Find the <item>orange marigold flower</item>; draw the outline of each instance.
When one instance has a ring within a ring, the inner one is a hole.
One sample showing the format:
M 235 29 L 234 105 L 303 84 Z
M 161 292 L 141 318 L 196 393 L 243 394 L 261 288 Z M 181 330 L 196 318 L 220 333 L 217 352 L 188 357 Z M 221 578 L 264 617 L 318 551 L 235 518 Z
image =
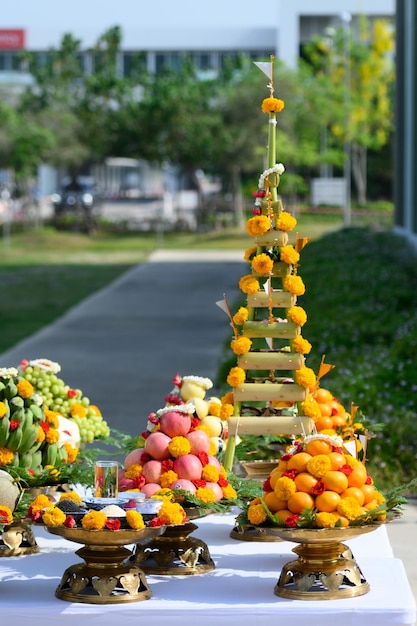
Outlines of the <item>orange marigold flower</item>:
M 279 500 L 288 500 L 297 490 L 295 482 L 290 478 L 286 476 L 282 476 L 275 482 L 274 492 L 276 496 Z
M 0 505 L 0 524 L 7 524 L 11 523 L 13 518 L 13 514 L 11 510 L 8 506 L 4 505 Z
M 293 347 L 296 352 L 302 354 L 309 354 L 312 348 L 312 347 L 311 343 L 300 335 L 294 339 L 293 342 Z
M 33 395 L 34 389 L 32 385 L 28 380 L 22 379 L 17 383 L 17 387 L 18 393 L 23 399 L 29 398 Z
M 316 376 L 314 372 L 311 368 L 307 367 L 302 367 L 295 372 L 296 381 L 299 385 L 309 389 L 315 389 L 316 385 Z
M 251 261 L 253 256 L 256 254 L 257 250 L 257 246 L 255 244 L 245 251 L 244 256 L 244 260 L 248 262 L 250 262 Z
M 307 471 L 315 477 L 318 478 L 322 478 L 326 473 L 332 469 L 331 462 L 328 456 L 324 454 L 318 454 L 309 459 L 307 463 Z
M 57 507 L 53 506 L 45 511 L 42 516 L 42 520 L 46 526 L 62 526 L 66 518 L 66 513 Z
M 295 295 L 300 296 L 305 293 L 305 286 L 301 277 L 297 275 L 286 275 L 284 281 L 283 285 L 285 290 Z
M 191 445 L 189 441 L 185 437 L 179 436 L 174 436 L 171 440 L 168 446 L 168 451 L 169 449 L 170 454 L 176 458 L 189 454 L 191 450 Z
M 252 345 L 252 341 L 247 337 L 241 336 L 233 339 L 230 345 L 234 353 L 238 355 L 246 354 L 250 350 Z
M 299 252 L 297 252 L 293 246 L 289 244 L 284 246 L 280 249 L 280 260 L 290 265 L 293 265 L 299 262 L 300 256 Z
M 221 398 L 221 403 L 224 404 L 233 404 L 234 401 L 233 392 L 226 392 Z
M 178 478 L 178 474 L 172 470 L 169 470 L 169 471 L 162 473 L 160 477 L 160 484 L 162 488 L 169 488 Z
M 287 315 L 288 319 L 298 326 L 302 326 L 306 323 L 307 319 L 307 315 L 305 311 L 302 307 L 298 306 L 291 306 L 287 311 Z
M 231 416 L 233 415 L 234 411 L 234 406 L 231 404 L 227 403 L 222 405 L 220 415 L 220 419 L 225 420 L 226 420 Z
M 136 511 L 137 510 L 127 510 L 126 513 L 126 520 L 130 528 L 137 529 L 141 529 L 145 527 L 145 525 L 142 514 L 141 513 Z
M 69 464 L 72 464 L 76 459 L 78 455 L 79 451 L 79 449 L 72 446 L 68 443 L 64 443 L 64 447 L 67 453 L 67 461 L 65 461 Z
M 82 527 L 87 530 L 100 530 L 104 528 L 107 520 L 106 514 L 101 511 L 92 510 L 84 515 L 81 521 Z
M 322 528 L 334 528 L 338 520 L 338 516 L 333 513 L 325 512 L 318 512 L 315 518 L 315 526 Z
M 223 496 L 225 499 L 235 499 L 237 498 L 237 494 L 236 490 L 232 487 L 233 486 L 229 484 L 221 488 L 223 489 L 222 490 Z
M 202 470 L 202 474 L 201 478 L 206 481 L 211 482 L 217 483 L 219 479 L 219 473 L 218 469 L 214 466 L 210 464 L 208 464 L 204 466 Z
M 337 511 L 341 516 L 346 517 L 350 521 L 354 520 L 362 515 L 363 511 L 359 503 L 355 498 L 349 496 L 347 497 L 341 498 L 337 506 Z
M 245 307 L 240 307 L 233 317 L 233 322 L 237 325 L 241 325 L 245 322 L 247 321 L 249 314 L 248 309 Z
M 271 221 L 267 216 L 263 215 L 252 216 L 247 222 L 246 225 L 246 229 L 250 236 L 256 236 L 265 233 L 269 231 L 271 227 Z
M 232 367 L 227 378 L 227 383 L 232 387 L 236 387 L 243 383 L 246 379 L 246 375 L 245 370 L 239 367 Z
M 7 411 L 7 408 L 4 402 L 0 401 L 0 418 L 2 418 L 6 415 Z
M 307 399 L 302 402 L 302 411 L 305 416 L 310 417 L 316 422 L 322 415 L 320 407 L 317 401 L 310 394 Z
M 267 514 L 262 503 L 255 504 L 251 503 L 248 508 L 247 514 L 249 522 L 254 525 L 259 525 L 266 521 L 267 517 Z
M 0 466 L 3 465 L 10 465 L 12 462 L 14 458 L 14 452 L 10 450 L 6 447 L 0 447 Z
M 45 409 L 44 411 L 46 420 L 48 424 L 54 428 L 58 428 L 59 424 L 59 421 L 57 416 L 57 412 L 49 410 L 50 409 Z
M 45 434 L 45 438 L 47 442 L 47 443 L 52 444 L 57 443 L 59 440 L 60 435 L 58 431 L 56 429 L 52 428 L 48 430 L 49 431 Z
M 251 266 L 253 271 L 264 276 L 268 275 L 272 271 L 273 267 L 273 261 L 270 256 L 264 253 L 262 253 L 255 256 L 252 260 Z
M 286 211 L 281 211 L 276 221 L 276 227 L 278 230 L 289 231 L 294 229 L 297 223 L 297 219 Z
M 201 487 L 196 490 L 196 498 L 197 498 L 203 502 L 206 503 L 214 502 L 215 500 L 215 495 L 213 491 L 213 490 L 208 487 Z
M 72 404 L 71 404 L 70 408 L 71 416 L 75 416 L 81 418 L 85 418 L 87 414 L 87 409 L 81 404 L 76 402 Z
M 221 408 L 221 404 L 220 404 L 217 402 L 211 402 L 209 405 L 208 411 L 208 415 L 218 417 L 220 417 Z
M 255 293 L 260 290 L 260 285 L 258 280 L 252 275 L 245 275 L 240 279 L 239 283 L 239 287 L 243 293 L 247 294 L 251 294 Z
M 132 480 L 134 480 L 142 475 L 143 471 L 143 466 L 139 464 L 132 464 L 129 468 L 125 470 L 124 474 L 125 478 Z
M 36 441 L 38 443 L 43 442 L 45 439 L 45 432 L 41 425 L 38 428 L 38 435 Z
M 267 113 L 275 113 L 280 112 L 284 109 L 285 105 L 284 100 L 272 97 L 268 97 L 263 100 L 262 105 L 262 112 Z

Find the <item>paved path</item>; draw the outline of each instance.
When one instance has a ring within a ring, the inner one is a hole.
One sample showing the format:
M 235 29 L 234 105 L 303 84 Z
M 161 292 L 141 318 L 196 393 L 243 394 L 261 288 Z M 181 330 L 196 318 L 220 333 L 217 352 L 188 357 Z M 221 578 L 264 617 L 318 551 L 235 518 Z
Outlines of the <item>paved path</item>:
M 135 267 L 106 288 L 94 294 L 55 322 L 0 356 L 0 367 L 17 366 L 22 358 L 48 358 L 62 364 L 62 376 L 69 385 L 81 388 L 102 411 L 110 426 L 134 435 L 143 430 L 148 414 L 164 405 L 163 398 L 172 388 L 172 379 L 175 373 L 201 375 L 215 380 L 218 365 L 222 358 L 224 344 L 230 335 L 227 317 L 215 304 L 225 293 L 232 304 L 239 296 L 238 281 L 245 269 L 240 252 L 174 252 L 161 250 L 153 254 L 148 263 Z M 413 500 L 406 508 L 403 517 L 387 526 L 394 553 L 404 563 L 413 593 L 417 599 L 417 500 Z

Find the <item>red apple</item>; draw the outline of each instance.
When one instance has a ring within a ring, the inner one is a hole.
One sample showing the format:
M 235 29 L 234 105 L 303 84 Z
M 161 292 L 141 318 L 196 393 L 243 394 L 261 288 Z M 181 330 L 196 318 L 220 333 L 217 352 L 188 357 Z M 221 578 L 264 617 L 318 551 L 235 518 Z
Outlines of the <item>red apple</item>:
M 145 484 L 143 488 L 142 487 L 141 492 L 145 494 L 146 498 L 151 498 L 154 494 L 155 493 L 161 489 L 161 485 L 154 483 L 148 483 L 150 484 Z
M 143 474 L 146 480 L 146 483 L 159 483 L 161 474 L 161 467 L 162 465 L 160 461 L 156 460 L 151 460 L 146 462 L 143 466 Z
M 192 481 L 201 479 L 202 465 L 199 459 L 195 455 L 191 454 L 187 454 L 179 457 L 174 462 L 174 470 L 180 479 L 184 479 Z
M 131 466 L 135 464 L 142 464 L 141 459 L 144 453 L 145 453 L 145 449 L 143 448 L 139 448 L 132 451 L 127 455 L 125 459 L 124 464 L 125 469 L 127 469 Z
M 172 439 L 163 433 L 158 431 L 150 434 L 147 438 L 145 442 L 145 451 L 154 459 L 159 460 L 163 460 L 169 458 L 170 454 L 168 450 L 168 446 L 171 440 Z
M 198 429 L 185 435 L 191 445 L 191 454 L 197 455 L 201 452 L 209 453 L 210 447 L 210 439 L 206 432 L 202 430 Z
M 206 488 L 210 488 L 214 493 L 216 501 L 220 501 L 223 497 L 223 493 L 221 487 L 216 483 L 211 482 L 207 482 L 206 484 Z
M 196 488 L 194 484 L 190 481 L 185 479 L 178 479 L 170 485 L 170 489 L 173 490 L 185 490 L 189 492 L 193 495 L 196 493 Z

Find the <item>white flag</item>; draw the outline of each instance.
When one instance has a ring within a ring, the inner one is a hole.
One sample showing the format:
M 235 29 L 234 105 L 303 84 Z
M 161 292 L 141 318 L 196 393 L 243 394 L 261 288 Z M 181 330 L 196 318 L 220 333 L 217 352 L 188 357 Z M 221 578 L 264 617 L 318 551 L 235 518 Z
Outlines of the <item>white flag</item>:
M 271 82 L 272 80 L 272 67 L 273 67 L 271 62 L 254 62 L 254 66 L 255 65 L 268 77 Z

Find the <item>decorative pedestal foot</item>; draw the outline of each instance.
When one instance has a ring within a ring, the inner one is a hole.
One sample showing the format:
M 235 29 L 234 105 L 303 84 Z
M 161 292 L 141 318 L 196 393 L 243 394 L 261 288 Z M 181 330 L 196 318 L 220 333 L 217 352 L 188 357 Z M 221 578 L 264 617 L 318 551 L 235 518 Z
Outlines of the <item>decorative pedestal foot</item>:
M 67 568 L 55 593 L 56 597 L 65 601 L 98 604 L 108 604 L 140 601 L 149 599 L 152 594 L 147 584 L 144 572 L 133 564 L 126 561 L 132 554 L 130 550 L 124 547 L 109 548 L 89 545 L 83 547 L 76 551 L 77 555 L 84 559 L 85 563 L 76 564 Z
M 40 551 L 30 525 L 20 521 L 16 521 L 6 526 L 3 532 L 0 536 L 0 557 L 20 556 L 34 554 L 38 553 Z
M 353 597 L 365 594 L 371 589 L 366 581 L 349 548 L 340 542 L 330 543 L 301 544 L 292 550 L 300 557 L 288 563 L 284 566 L 274 591 L 277 596 L 293 599 L 306 600 L 328 600 Z
M 163 535 L 136 545 L 134 555 L 131 560 L 142 568 L 146 574 L 180 575 L 194 575 L 204 573 L 214 569 L 215 565 L 211 558 L 207 545 L 201 540 L 188 536 L 199 527 L 193 523 L 189 522 L 181 526 L 168 527 Z
M 278 536 L 269 534 L 267 528 L 258 527 L 254 526 L 243 526 L 238 524 L 234 527 L 230 533 L 230 537 L 237 540 L 242 541 L 265 542 L 278 542 L 282 541 Z

